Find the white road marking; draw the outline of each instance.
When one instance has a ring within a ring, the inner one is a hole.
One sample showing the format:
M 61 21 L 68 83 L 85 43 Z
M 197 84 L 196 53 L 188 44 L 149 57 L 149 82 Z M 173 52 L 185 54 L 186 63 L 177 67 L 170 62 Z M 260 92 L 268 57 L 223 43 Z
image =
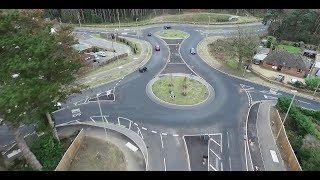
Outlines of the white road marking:
M 6 156 L 9 158 L 10 158 L 16 155 L 17 153 L 18 155 L 21 151 L 22 150 L 18 149 L 11 152 L 11 153 Z
M 143 127 L 142 128 L 143 130 L 147 130 L 147 128 Z
M 131 123 L 133 122 L 129 121 L 130 123 L 129 124 L 129 128 L 127 129 L 131 129 Z
M 137 126 L 139 125 L 137 123 L 132 123 Z
M 211 148 L 210 150 L 220 161 L 221 159 Z
M 164 170 L 166 171 L 166 162 L 164 157 L 164 167 L 165 169 Z
M 135 152 L 136 151 L 139 149 L 133 145 L 129 142 L 125 144 L 127 145 L 126 146 L 130 149 Z
M 152 130 L 151 132 L 154 133 L 158 133 L 156 131 Z
M 218 171 L 213 167 L 210 163 L 210 167 L 216 171 Z
M 222 146 L 213 139 L 211 137 L 209 141 L 211 140 L 217 144 L 217 145 L 221 147 Z
M 115 86 L 119 85 L 118 84 L 117 82 Z
M 167 133 L 160 133 L 163 135 L 167 135 Z
M 276 97 L 264 95 L 264 98 L 267 99 L 279 99 Z
M 180 135 L 176 134 L 173 134 L 174 137 L 178 137 Z
M 229 155 L 229 167 L 230 171 L 232 171 L 231 164 L 231 157 Z
M 306 101 L 297 100 L 298 102 L 305 103 L 310 105 L 312 103 L 304 102 Z
M 90 119 L 95 123 L 96 123 L 91 116 Z
M 279 163 L 279 161 L 275 151 L 274 150 L 270 150 L 270 151 L 273 161 Z
M 229 140 L 228 131 L 227 133 L 227 144 L 229 150 Z
M 162 135 L 160 133 L 160 137 L 161 143 L 162 148 L 164 148 L 163 144 Z

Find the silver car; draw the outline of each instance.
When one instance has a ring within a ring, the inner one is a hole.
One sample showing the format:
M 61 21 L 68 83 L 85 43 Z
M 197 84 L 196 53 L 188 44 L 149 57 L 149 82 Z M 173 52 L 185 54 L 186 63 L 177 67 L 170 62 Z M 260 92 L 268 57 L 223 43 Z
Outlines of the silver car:
M 190 51 L 190 52 L 192 55 L 196 54 L 196 52 L 195 48 L 191 48 Z

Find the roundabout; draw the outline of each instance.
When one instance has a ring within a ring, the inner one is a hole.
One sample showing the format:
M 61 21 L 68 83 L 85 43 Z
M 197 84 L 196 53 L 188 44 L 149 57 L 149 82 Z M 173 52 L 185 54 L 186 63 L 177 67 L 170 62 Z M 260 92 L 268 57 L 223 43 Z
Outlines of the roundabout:
M 180 38 L 182 39 L 187 37 L 189 35 L 186 32 L 178 30 L 164 30 L 156 32 L 156 35 L 160 37 L 161 38 Z

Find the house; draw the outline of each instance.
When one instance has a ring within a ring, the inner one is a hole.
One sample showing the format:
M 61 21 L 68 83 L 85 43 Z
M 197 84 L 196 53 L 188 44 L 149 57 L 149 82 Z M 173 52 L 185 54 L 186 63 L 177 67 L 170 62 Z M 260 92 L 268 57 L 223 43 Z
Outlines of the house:
M 303 51 L 303 56 L 304 56 L 315 59 L 317 54 L 317 51 L 306 49 Z
M 295 55 L 284 50 L 280 49 L 277 49 L 269 53 L 268 56 L 263 60 L 262 67 L 267 69 L 279 71 L 279 72 L 283 73 L 302 78 L 307 76 L 307 73 L 308 75 L 311 64 L 311 63 L 306 57 L 299 55 Z
M 268 48 L 264 48 L 266 47 L 259 46 L 257 49 L 256 54 L 253 58 L 253 63 L 256 64 L 260 64 L 264 59 L 265 58 L 266 58 L 270 51 L 270 49 Z

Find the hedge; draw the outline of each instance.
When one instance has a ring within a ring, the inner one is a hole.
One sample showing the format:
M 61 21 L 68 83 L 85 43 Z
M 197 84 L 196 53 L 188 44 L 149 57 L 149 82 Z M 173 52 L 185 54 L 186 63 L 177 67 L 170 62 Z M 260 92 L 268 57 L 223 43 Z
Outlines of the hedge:
M 308 134 L 306 133 L 313 135 L 317 138 L 320 139 L 320 133 L 315 126 L 315 125 L 312 121 L 308 116 L 308 114 L 304 114 L 305 111 L 301 111 L 299 107 L 298 107 L 293 103 L 291 108 L 289 112 L 289 116 L 292 118 L 296 125 L 298 129 L 302 131 L 304 134 Z M 288 109 L 292 99 L 289 97 L 288 97 L 283 96 L 278 98 L 277 106 L 284 112 L 287 112 Z M 318 112 L 314 112 L 312 115 L 320 113 L 320 111 Z M 307 112 L 310 114 L 311 114 L 311 112 Z

